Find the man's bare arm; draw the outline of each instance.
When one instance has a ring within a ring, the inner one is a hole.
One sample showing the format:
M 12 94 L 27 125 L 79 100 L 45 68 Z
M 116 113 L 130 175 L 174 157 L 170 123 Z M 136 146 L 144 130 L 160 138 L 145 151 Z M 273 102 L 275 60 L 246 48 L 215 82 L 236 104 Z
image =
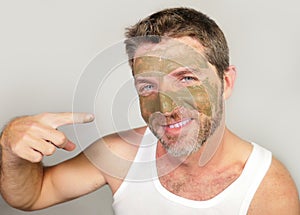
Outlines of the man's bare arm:
M 101 174 L 82 154 L 70 160 L 56 166 L 47 168 L 43 167 L 41 161 L 43 157 L 51 155 L 55 152 L 57 148 L 61 148 L 71 152 L 76 146 L 68 140 L 64 134 L 55 129 L 62 125 L 74 123 L 83 123 L 92 121 L 94 119 L 89 115 L 85 114 L 59 113 L 45 113 L 38 115 L 18 118 L 9 123 L 4 130 L 0 141 L 2 149 L 1 180 L 0 185 L 2 197 L 13 207 L 24 210 L 32 210 L 42 208 L 77 197 L 96 189 L 105 183 L 105 181 Z M 90 176 L 85 179 L 86 174 Z
M 76 198 L 94 191 L 106 184 L 106 180 L 101 173 L 86 157 L 83 152 L 79 154 L 79 155 L 71 159 L 52 167 L 46 168 L 44 170 L 43 184 L 42 185 L 39 198 L 35 202 L 31 207 L 30 210 L 34 210 L 43 208 L 70 200 Z

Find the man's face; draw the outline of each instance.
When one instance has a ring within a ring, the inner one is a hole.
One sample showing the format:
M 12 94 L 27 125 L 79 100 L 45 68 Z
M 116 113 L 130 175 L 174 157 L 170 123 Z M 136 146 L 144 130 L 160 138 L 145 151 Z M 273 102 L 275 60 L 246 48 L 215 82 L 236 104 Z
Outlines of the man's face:
M 198 150 L 201 146 L 213 133 L 220 123 L 223 113 L 222 84 L 213 66 L 208 63 L 201 53 L 201 45 L 195 40 L 189 37 L 183 37 L 179 39 L 164 39 L 158 44 L 145 44 L 139 47 L 136 53 L 133 68 L 136 88 L 139 95 L 140 105 L 142 116 L 145 121 L 167 151 L 172 155 L 176 157 L 186 156 Z

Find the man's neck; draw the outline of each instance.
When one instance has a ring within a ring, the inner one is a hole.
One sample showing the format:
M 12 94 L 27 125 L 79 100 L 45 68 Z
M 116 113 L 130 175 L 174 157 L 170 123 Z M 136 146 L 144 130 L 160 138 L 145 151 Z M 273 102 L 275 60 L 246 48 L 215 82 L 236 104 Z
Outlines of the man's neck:
M 157 151 L 157 156 L 161 156 L 157 160 L 157 169 L 159 176 L 160 183 L 169 191 L 177 195 L 188 199 L 197 200 L 207 200 L 212 198 L 222 191 L 231 184 L 239 177 L 250 154 L 251 154 L 252 146 L 236 136 L 226 129 L 221 143 L 220 143 L 218 148 L 210 160 L 203 166 L 199 165 L 199 161 L 205 152 L 205 148 L 203 147 L 198 151 L 184 159 L 175 158 L 169 155 L 160 144 L 158 144 Z
M 167 171 L 165 167 L 170 168 L 169 172 L 176 168 L 184 169 L 190 171 L 196 170 L 199 171 L 203 170 L 203 171 L 211 169 L 221 168 L 224 166 L 229 164 L 230 162 L 228 159 L 227 153 L 231 139 L 233 139 L 233 134 L 227 129 L 225 129 L 224 134 L 218 145 L 217 149 L 212 154 L 211 159 L 206 162 L 205 165 L 201 165 L 200 161 L 202 156 L 205 156 L 205 153 L 211 153 L 213 152 L 207 152 L 207 150 L 210 150 L 205 143 L 198 151 L 193 153 L 186 157 L 174 157 L 166 152 L 166 151 L 160 143 L 158 143 L 157 150 L 157 162 L 158 170 L 163 169 L 165 173 Z

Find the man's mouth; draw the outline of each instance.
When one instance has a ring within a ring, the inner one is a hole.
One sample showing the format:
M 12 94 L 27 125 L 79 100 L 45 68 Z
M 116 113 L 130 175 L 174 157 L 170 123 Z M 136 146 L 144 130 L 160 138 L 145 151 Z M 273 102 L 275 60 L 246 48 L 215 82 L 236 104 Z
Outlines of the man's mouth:
M 163 126 L 166 127 L 164 128 L 168 130 L 171 129 L 179 129 L 185 126 L 191 122 L 193 120 L 189 118 L 189 119 L 182 120 L 182 121 L 170 124 Z

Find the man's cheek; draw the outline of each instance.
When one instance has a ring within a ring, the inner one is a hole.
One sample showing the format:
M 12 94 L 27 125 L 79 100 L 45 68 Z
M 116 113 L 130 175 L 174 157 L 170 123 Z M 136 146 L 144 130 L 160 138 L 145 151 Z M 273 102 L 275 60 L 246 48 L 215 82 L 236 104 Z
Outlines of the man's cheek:
M 209 96 L 204 86 L 191 86 L 193 87 L 188 87 L 188 89 L 190 93 L 194 100 L 195 106 L 197 107 L 198 111 L 208 116 L 212 116 L 212 104 L 211 104 Z
M 143 97 L 141 96 L 139 97 L 140 103 L 141 114 L 143 118 L 146 123 L 149 123 L 149 119 L 151 115 L 152 114 L 158 111 L 159 111 L 159 104 L 157 96 L 153 96 Z

